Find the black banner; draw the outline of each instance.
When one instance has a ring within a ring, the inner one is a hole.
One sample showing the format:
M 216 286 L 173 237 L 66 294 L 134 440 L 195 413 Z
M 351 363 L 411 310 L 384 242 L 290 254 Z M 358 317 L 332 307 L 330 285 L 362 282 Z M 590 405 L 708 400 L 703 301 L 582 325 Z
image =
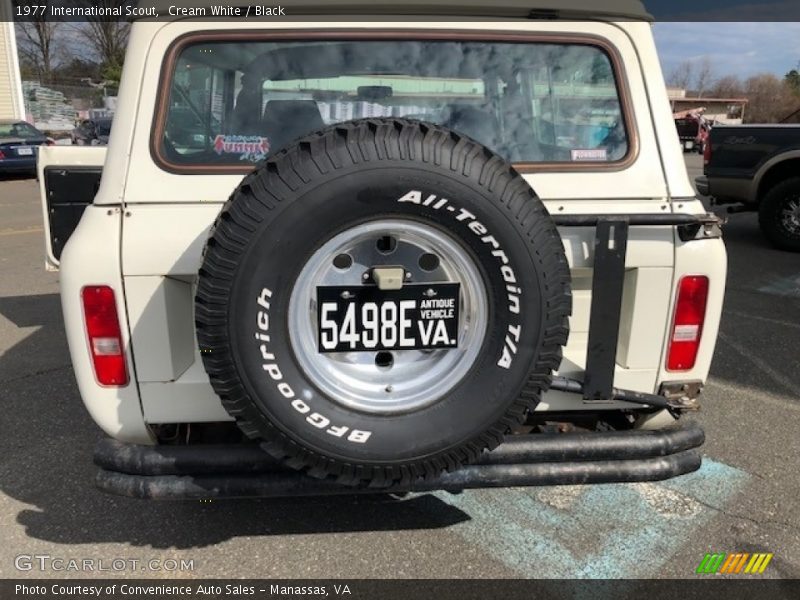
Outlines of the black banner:
M 107 600 L 185 600 L 218 599 L 241 600 L 337 598 L 352 600 L 372 599 L 389 600 L 433 599 L 438 600 L 535 600 L 547 598 L 563 598 L 579 600 L 618 600 L 629 598 L 652 600 L 670 600 L 762 598 L 773 600 L 796 598 L 798 580 L 720 579 L 713 576 L 707 579 L 683 580 L 373 580 L 107 580 L 94 579 L 74 580 L 0 580 L 0 599 L 10 600 L 50 598 L 54 600 L 82 600 L 92 598 Z
M 234 19 L 262 20 L 308 20 L 311 14 L 315 20 L 341 20 L 343 14 L 349 20 L 420 20 L 441 19 L 446 16 L 471 19 L 502 18 L 549 19 L 554 18 L 590 19 L 594 17 L 634 19 L 687 22 L 777 22 L 800 21 L 800 3 L 795 0 L 643 0 L 637 8 L 637 0 L 628 2 L 617 0 L 531 0 L 524 2 L 517 0 L 499 0 L 495 2 L 484 2 L 477 0 L 378 0 L 374 1 L 358 0 L 243 0 L 214 1 L 184 0 L 12 0 L 11 14 L 0 10 L 2 20 L 29 21 L 127 21 L 141 19 L 167 21 L 185 18 L 200 18 L 219 21 Z

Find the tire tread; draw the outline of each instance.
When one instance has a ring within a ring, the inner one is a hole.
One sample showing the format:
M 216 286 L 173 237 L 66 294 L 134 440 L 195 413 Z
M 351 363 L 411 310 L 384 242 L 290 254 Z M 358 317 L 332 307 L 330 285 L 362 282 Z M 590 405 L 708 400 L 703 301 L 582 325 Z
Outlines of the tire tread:
M 267 159 L 245 178 L 224 205 L 209 234 L 197 288 L 195 320 L 201 355 L 212 385 L 224 407 L 247 437 L 260 440 L 265 451 L 285 464 L 317 478 L 332 478 L 342 484 L 384 487 L 397 483 L 435 477 L 444 470 L 450 471 L 478 459 L 483 452 L 497 447 L 511 428 L 522 423 L 528 412 L 534 409 L 550 385 L 553 371 L 559 365 L 568 334 L 568 320 L 572 306 L 569 271 L 560 236 L 540 199 L 511 165 L 470 138 L 429 123 L 400 119 L 365 119 L 337 125 L 303 138 Z M 542 281 L 541 291 L 543 316 L 535 361 L 530 367 L 521 391 L 496 422 L 488 425 L 482 433 L 449 450 L 409 464 L 366 465 L 346 463 L 312 452 L 286 435 L 256 407 L 239 378 L 229 352 L 223 350 L 228 342 L 226 300 L 236 275 L 237 259 L 247 248 L 247 240 L 271 211 L 278 210 L 288 197 L 314 178 L 353 165 L 384 159 L 427 162 L 469 178 L 497 197 L 530 242 Z

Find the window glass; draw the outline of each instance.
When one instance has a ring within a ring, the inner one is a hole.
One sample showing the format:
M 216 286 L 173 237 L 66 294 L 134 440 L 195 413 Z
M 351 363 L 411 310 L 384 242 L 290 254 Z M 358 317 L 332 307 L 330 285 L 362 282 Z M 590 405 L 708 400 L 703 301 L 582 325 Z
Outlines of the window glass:
M 25 122 L 7 123 L 0 123 L 0 137 L 15 137 L 25 139 L 43 137 L 43 134 L 32 126 Z
M 611 60 L 601 48 L 583 44 L 409 41 L 236 42 L 197 43 L 181 50 L 172 80 L 161 151 L 169 162 L 181 164 L 236 164 L 257 162 L 301 136 L 334 123 L 360 118 L 393 116 L 430 121 L 466 134 L 513 162 L 607 162 L 621 160 L 628 152 L 628 140 Z
M 96 124 L 96 133 L 100 135 L 109 136 L 112 122 L 111 120 L 99 120 Z

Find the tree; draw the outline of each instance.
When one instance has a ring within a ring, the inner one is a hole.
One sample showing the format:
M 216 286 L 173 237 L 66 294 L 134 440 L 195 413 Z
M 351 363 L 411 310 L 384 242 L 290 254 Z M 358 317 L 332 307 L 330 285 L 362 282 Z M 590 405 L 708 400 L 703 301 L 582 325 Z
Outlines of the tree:
M 795 95 L 800 95 L 800 71 L 797 69 L 793 69 L 787 73 L 784 80 Z
M 669 74 L 666 79 L 668 85 L 690 91 L 699 97 L 707 94 L 714 82 L 713 69 L 709 57 L 705 56 L 698 59 L 685 61 L 677 65 Z
M 63 60 L 59 66 L 54 69 L 53 74 L 55 80 L 62 81 L 79 81 L 86 78 L 94 79 L 100 77 L 100 70 L 97 63 L 73 56 L 72 58 Z
M 717 98 L 740 98 L 744 97 L 744 86 L 741 80 L 736 75 L 729 75 L 718 79 L 714 82 L 709 91 L 710 95 Z
M 709 58 L 706 56 L 699 59 L 697 66 L 697 70 L 695 75 L 693 88 L 696 92 L 697 97 L 703 97 L 704 93 L 708 91 L 714 80 L 712 66 Z
M 790 88 L 785 81 L 770 73 L 764 73 L 748 78 L 745 82 L 745 97 L 749 100 L 746 115 L 746 121 L 750 123 L 775 123 L 786 117 L 795 107 L 797 100 Z
M 676 66 L 669 74 L 667 77 L 667 83 L 669 86 L 688 90 L 694 79 L 694 74 L 693 63 L 690 61 L 684 61 Z
M 56 63 L 55 59 L 57 50 L 56 35 L 61 24 L 57 22 L 48 22 L 42 14 L 38 13 L 25 21 L 20 21 L 15 24 L 19 51 L 22 61 L 35 72 L 40 81 L 47 83 L 51 82 L 53 69 Z M 41 5 L 48 5 L 48 2 L 41 2 Z
M 103 70 L 109 68 L 118 70 L 122 66 L 127 45 L 130 29 L 129 23 L 101 17 L 88 17 L 84 23 L 76 24 L 74 29 L 85 41 Z M 120 3 L 116 0 L 75 0 L 80 4 L 110 8 L 115 7 Z

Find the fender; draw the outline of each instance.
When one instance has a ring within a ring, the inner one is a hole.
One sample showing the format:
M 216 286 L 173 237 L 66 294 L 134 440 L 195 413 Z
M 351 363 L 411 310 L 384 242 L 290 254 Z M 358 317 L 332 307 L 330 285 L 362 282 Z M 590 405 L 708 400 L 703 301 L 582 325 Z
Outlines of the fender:
M 771 169 L 779 164 L 792 159 L 800 159 L 800 148 L 782 152 L 778 155 L 774 156 L 767 161 L 759 168 L 754 177 L 749 192 L 749 201 L 752 203 L 757 203 L 759 199 L 759 191 L 761 186 L 761 182 L 763 178 Z

